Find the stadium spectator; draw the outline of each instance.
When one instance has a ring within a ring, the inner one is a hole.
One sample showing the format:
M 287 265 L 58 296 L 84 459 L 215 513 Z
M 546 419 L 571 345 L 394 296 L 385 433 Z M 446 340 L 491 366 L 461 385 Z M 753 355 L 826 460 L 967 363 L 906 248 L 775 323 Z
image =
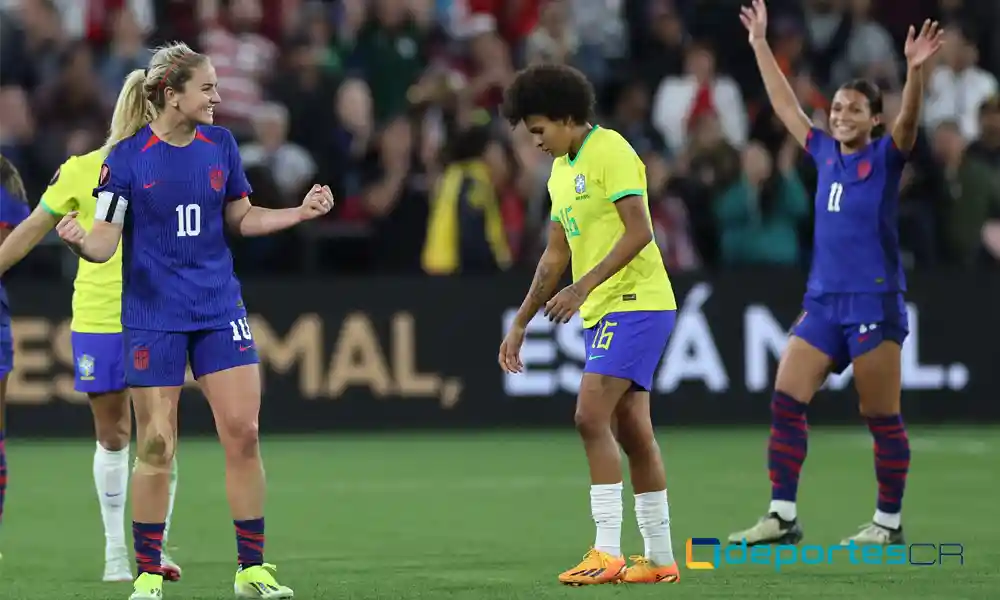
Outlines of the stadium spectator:
M 252 117 L 254 136 L 253 141 L 240 145 L 240 153 L 245 167 L 264 166 L 272 173 L 283 197 L 292 199 L 303 196 L 312 184 L 317 171 L 316 165 L 312 157 L 303 147 L 288 141 L 288 110 L 278 103 L 266 103 L 258 109 Z
M 714 114 L 720 121 L 725 138 L 732 145 L 741 149 L 746 142 L 748 134 L 747 115 L 740 90 L 731 78 L 716 72 L 716 60 L 712 50 L 703 44 L 695 43 L 686 47 L 685 74 L 679 77 L 669 76 L 660 84 L 653 103 L 652 118 L 653 123 L 663 136 L 673 154 L 679 153 L 685 147 L 692 126 L 702 114 Z
M 978 66 L 979 51 L 958 27 L 946 30 L 946 40 L 942 52 L 943 62 L 933 70 L 927 83 L 928 101 L 924 113 L 927 126 L 933 128 L 945 121 L 954 120 L 958 122 L 962 133 L 968 141 L 976 140 L 979 133 L 979 107 L 986 100 L 1000 91 L 996 76 Z
M 937 126 L 934 133 L 934 149 L 943 169 L 945 187 L 939 191 L 941 202 L 940 211 L 944 228 L 943 239 L 948 258 L 953 262 L 962 265 L 971 265 L 984 260 L 984 231 L 987 226 L 994 228 L 1000 223 L 1000 189 L 995 172 L 984 163 L 967 152 L 967 142 L 963 137 L 960 125 L 954 121 L 944 121 Z
M 795 266 L 801 258 L 798 230 L 800 222 L 809 215 L 809 197 L 794 169 L 799 149 L 791 142 L 787 143 L 779 153 L 776 166 L 765 147 L 754 141 L 742 152 L 744 176 L 715 199 L 714 206 L 719 223 L 722 263 L 729 266 L 750 265 L 756 266 L 775 265 Z

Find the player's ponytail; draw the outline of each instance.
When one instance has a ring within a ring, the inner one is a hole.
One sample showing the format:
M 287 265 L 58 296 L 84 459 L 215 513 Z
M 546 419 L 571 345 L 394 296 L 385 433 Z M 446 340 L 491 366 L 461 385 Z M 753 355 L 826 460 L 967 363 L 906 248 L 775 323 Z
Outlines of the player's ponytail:
M 4 156 L 0 154 L 0 184 L 6 191 L 9 195 L 22 202 L 27 203 L 27 194 L 21 177 L 15 165 Z
M 103 148 L 105 152 L 109 152 L 114 145 L 132 136 L 152 120 L 152 109 L 146 97 L 145 87 L 146 81 L 146 72 L 140 68 L 131 72 L 126 78 L 122 89 L 117 99 L 112 116 L 109 134 Z

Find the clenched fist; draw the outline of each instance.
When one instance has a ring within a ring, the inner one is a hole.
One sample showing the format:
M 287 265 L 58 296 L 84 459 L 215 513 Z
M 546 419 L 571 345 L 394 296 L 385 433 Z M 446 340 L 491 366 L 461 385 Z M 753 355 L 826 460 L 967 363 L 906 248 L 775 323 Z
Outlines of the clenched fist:
M 77 221 L 78 211 L 71 211 L 64 216 L 56 226 L 56 231 L 60 238 L 66 243 L 74 247 L 78 247 L 87 233 Z
M 327 186 L 314 185 L 304 198 L 300 209 L 300 213 L 302 220 L 308 220 L 316 218 L 326 214 L 331 210 L 334 205 L 334 199 L 331 189 Z

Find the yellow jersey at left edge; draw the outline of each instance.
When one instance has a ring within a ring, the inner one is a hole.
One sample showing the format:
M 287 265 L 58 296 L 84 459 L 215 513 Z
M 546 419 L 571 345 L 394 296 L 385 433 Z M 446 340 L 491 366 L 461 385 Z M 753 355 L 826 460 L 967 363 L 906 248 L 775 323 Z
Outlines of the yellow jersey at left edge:
M 71 330 L 81 333 L 121 333 L 122 259 L 121 243 L 113 256 L 107 263 L 91 263 L 80 259 L 74 286 Z M 93 190 L 97 185 L 106 154 L 100 149 L 85 155 L 71 157 L 59 168 L 42 197 L 41 206 L 51 214 L 60 217 L 74 210 L 79 212 L 77 220 L 85 230 L 89 231 L 93 225 L 96 209 L 96 200 L 93 196 Z
M 588 135 L 574 159 L 562 155 L 554 161 L 548 183 L 548 189 L 552 202 L 551 219 L 562 224 L 572 255 L 573 280 L 577 281 L 605 258 L 624 233 L 624 227 L 614 203 L 628 196 L 642 196 L 649 219 L 649 202 L 644 164 L 634 150 L 622 136 L 615 131 L 595 126 Z M 619 312 L 676 310 L 675 297 L 658 247 L 652 240 L 630 263 L 593 290 L 581 308 L 581 316 L 586 328 L 594 326 L 607 314 Z

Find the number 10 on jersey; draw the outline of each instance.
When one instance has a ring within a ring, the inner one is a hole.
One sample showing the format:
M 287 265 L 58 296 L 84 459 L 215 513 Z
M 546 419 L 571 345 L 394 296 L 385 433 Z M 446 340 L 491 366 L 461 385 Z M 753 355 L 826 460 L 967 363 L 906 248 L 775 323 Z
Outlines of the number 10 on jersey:
M 833 182 L 830 187 L 828 198 L 828 203 L 827 208 L 828 212 L 841 212 L 841 200 L 843 192 L 843 185 L 837 182 Z
M 178 205 L 175 210 L 177 217 L 177 237 L 185 237 L 196 236 L 200 235 L 201 215 L 200 205 L 196 204 L 189 204 L 187 205 Z

